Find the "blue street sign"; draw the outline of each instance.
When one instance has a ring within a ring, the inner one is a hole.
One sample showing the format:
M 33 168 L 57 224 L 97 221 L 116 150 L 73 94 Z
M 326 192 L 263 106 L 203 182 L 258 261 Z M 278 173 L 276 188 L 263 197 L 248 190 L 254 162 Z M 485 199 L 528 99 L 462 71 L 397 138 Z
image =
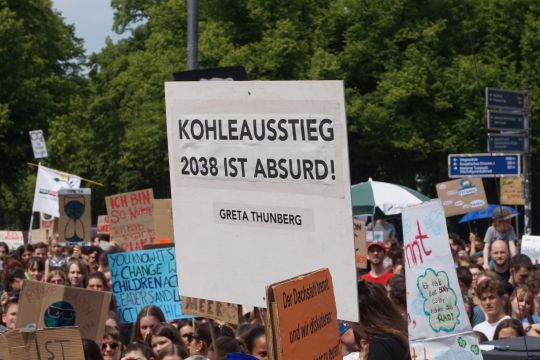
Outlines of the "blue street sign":
M 486 88 L 486 107 L 491 108 L 502 108 L 525 109 L 527 106 L 527 92 L 525 91 L 505 90 L 493 88 Z
M 450 178 L 457 178 L 470 176 L 477 177 L 492 177 L 515 176 L 520 175 L 520 158 L 518 154 L 450 154 L 448 157 L 448 173 Z
M 519 135 L 497 134 L 488 134 L 488 152 L 523 152 L 527 151 L 526 143 L 525 139 L 525 135 Z
M 524 112 L 509 112 L 487 110 L 488 126 L 488 130 L 524 130 L 528 127 L 526 121 L 526 116 Z

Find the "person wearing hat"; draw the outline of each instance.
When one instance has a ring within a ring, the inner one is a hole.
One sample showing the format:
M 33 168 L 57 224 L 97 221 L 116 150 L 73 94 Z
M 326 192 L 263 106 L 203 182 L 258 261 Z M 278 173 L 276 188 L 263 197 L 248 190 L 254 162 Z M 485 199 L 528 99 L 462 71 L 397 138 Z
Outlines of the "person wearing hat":
M 362 279 L 372 283 L 378 283 L 386 286 L 388 282 L 393 275 L 392 271 L 387 271 L 383 263 L 387 250 L 384 242 L 380 241 L 373 241 L 368 243 L 367 250 L 368 252 L 367 257 L 369 261 L 370 265 L 370 271 L 362 276 Z
M 492 216 L 493 224 L 487 230 L 484 239 L 484 249 L 483 253 L 484 261 L 484 268 L 488 271 L 490 267 L 489 260 L 489 255 L 491 251 L 491 244 L 496 240 L 502 240 L 506 242 L 510 251 L 510 256 L 516 255 L 516 245 L 517 235 L 511 223 L 511 219 L 513 216 L 507 208 L 499 207 L 493 211 Z

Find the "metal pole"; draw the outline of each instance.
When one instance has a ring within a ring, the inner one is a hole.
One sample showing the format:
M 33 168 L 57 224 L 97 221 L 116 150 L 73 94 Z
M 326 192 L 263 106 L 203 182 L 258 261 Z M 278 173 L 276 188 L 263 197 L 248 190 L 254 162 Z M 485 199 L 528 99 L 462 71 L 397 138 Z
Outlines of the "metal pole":
M 527 102 L 526 106 L 527 112 L 527 126 L 525 140 L 526 150 L 523 155 L 523 163 L 524 185 L 523 183 L 525 201 L 524 210 L 524 234 L 530 235 L 532 231 L 532 219 L 531 215 L 532 205 L 532 199 L 531 186 L 532 182 L 531 159 L 531 143 L 530 138 L 532 131 L 531 126 L 532 128 L 531 103 L 531 97 L 532 93 L 529 89 L 527 93 Z
M 187 0 L 187 16 L 188 14 L 187 23 L 187 70 L 193 70 L 197 69 L 198 65 L 198 4 L 198 0 Z

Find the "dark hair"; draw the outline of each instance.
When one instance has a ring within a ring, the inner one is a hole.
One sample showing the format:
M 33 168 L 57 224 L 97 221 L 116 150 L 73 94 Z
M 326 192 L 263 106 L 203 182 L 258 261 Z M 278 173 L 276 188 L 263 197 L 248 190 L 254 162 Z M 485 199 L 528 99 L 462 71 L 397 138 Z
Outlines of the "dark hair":
M 82 339 L 83 350 L 84 352 L 85 360 L 101 360 L 103 359 L 100 347 L 98 346 L 96 342 L 90 339 Z
M 11 268 L 6 271 L 5 270 L 4 285 L 4 289 L 5 291 L 9 291 L 13 289 L 11 284 L 15 281 L 14 280 L 18 278 L 23 280 L 25 277 L 23 269 L 16 267 L 15 268 Z
M 499 339 L 500 331 L 503 329 L 507 328 L 511 328 L 515 330 L 517 334 L 518 337 L 523 336 L 525 336 L 525 332 L 522 324 L 519 320 L 511 318 L 510 319 L 506 319 L 500 322 L 497 326 L 495 330 L 493 340 L 497 340 Z
M 40 257 L 32 257 L 26 262 L 25 266 L 25 270 L 27 271 L 33 268 L 35 263 L 37 270 L 37 271 L 44 272 L 45 270 L 45 264 L 44 260 Z
M 200 339 L 204 344 L 207 351 L 209 349 L 212 343 L 212 338 L 210 328 L 210 326 L 212 326 L 210 322 L 205 322 L 207 323 L 203 323 L 196 327 L 195 331 L 196 337 Z M 219 329 L 218 327 L 214 325 L 214 335 L 215 333 L 217 338 L 219 335 Z
M 20 303 L 19 302 L 19 296 L 17 295 L 14 296 L 10 294 L 9 298 L 8 299 L 2 306 L 2 312 L 5 313 L 11 305 Z
M 92 273 L 88 276 L 87 285 L 91 279 L 98 279 L 102 281 L 103 286 L 105 290 L 111 290 L 109 289 L 108 288 L 107 281 L 103 273 L 99 271 L 97 271 Z
M 406 307 L 407 302 L 406 299 L 406 285 L 405 276 L 401 274 L 396 274 L 388 281 L 389 293 L 390 300 L 396 305 Z
M 165 358 L 167 356 L 178 356 L 182 358 L 182 359 L 186 359 L 189 357 L 189 353 L 187 351 L 184 346 L 178 343 L 172 343 L 174 344 L 169 344 L 169 345 L 162 349 L 157 357 L 157 360 L 161 360 Z
M 462 266 L 458 266 L 456 269 L 457 277 L 458 277 L 458 281 L 463 282 L 467 288 L 470 288 L 472 284 L 472 275 L 470 271 L 467 267 Z
M 42 242 L 37 242 L 39 243 L 34 244 L 34 252 L 37 249 L 46 248 L 44 249 L 48 250 L 48 245 L 46 243 Z
M 519 271 L 519 269 L 523 267 L 529 270 L 533 270 L 534 266 L 529 256 L 528 256 L 524 254 L 515 254 L 511 259 L 511 265 L 514 271 Z
M 451 238 L 456 245 L 460 246 L 461 249 L 464 249 L 464 242 L 458 234 L 454 233 L 449 233 L 448 236 L 450 240 Z
M 22 254 L 26 251 L 30 251 L 28 252 L 32 253 L 34 252 L 34 248 L 32 244 L 26 244 L 19 246 L 17 249 L 17 257 L 20 261 L 24 261 L 22 259 Z
M 490 341 L 489 340 L 485 334 L 479 331 L 474 331 L 474 335 L 476 336 L 479 343 L 480 344 L 486 342 Z
M 163 322 L 156 324 L 153 328 L 152 328 L 150 332 L 152 336 L 158 336 L 165 337 L 169 339 L 174 343 L 183 343 L 178 330 L 174 325 Z
M 504 285 L 501 280 L 493 278 L 488 277 L 477 284 L 476 293 L 477 298 L 481 298 L 484 293 L 491 293 L 495 294 L 501 298 L 505 294 Z
M 262 336 L 265 336 L 265 330 L 264 326 L 258 325 L 254 327 L 244 336 L 244 340 L 248 353 L 252 353 L 256 339 Z
M 215 354 L 215 358 L 219 360 L 224 359 L 227 354 L 232 353 L 241 352 L 242 350 L 241 344 L 234 338 L 229 336 L 220 336 L 215 341 L 215 346 L 217 349 L 217 354 Z
M 9 246 L 4 242 L 0 242 L 0 247 L 4 248 L 5 254 L 6 255 L 8 255 L 10 251 Z
M 369 283 L 364 280 L 359 280 L 358 286 L 359 309 L 360 321 L 358 325 L 354 326 L 358 328 L 358 333 L 370 343 L 376 336 L 385 335 L 394 338 L 403 348 L 405 354 L 409 354 L 409 347 L 406 323 L 402 316 L 386 295 L 386 290 L 382 285 Z
M 133 342 L 128 345 L 123 352 L 121 357 L 125 356 L 130 352 L 134 351 L 138 351 L 142 353 L 145 358 L 148 359 L 155 358 L 154 352 L 153 352 L 151 347 L 144 343 L 138 342 Z
M 145 340 L 142 335 L 140 331 L 140 322 L 142 317 L 149 316 L 154 316 L 160 322 L 165 322 L 165 317 L 162 311 L 158 306 L 151 305 L 146 306 L 140 311 L 134 324 L 130 341 L 132 342 L 136 341 L 140 341 L 144 342 Z

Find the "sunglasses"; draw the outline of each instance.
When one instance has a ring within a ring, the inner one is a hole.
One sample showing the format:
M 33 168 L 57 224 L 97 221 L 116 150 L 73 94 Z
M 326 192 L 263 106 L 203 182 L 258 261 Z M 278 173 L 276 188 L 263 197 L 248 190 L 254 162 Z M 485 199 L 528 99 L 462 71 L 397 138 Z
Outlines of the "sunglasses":
M 104 350 L 106 350 L 108 346 L 109 347 L 113 350 L 117 349 L 119 345 L 117 342 L 112 342 L 110 343 L 102 343 L 101 347 L 103 351 Z
M 193 334 L 185 334 L 181 336 L 186 338 L 188 343 L 191 343 L 195 338 L 195 340 L 199 340 L 201 339 Z

